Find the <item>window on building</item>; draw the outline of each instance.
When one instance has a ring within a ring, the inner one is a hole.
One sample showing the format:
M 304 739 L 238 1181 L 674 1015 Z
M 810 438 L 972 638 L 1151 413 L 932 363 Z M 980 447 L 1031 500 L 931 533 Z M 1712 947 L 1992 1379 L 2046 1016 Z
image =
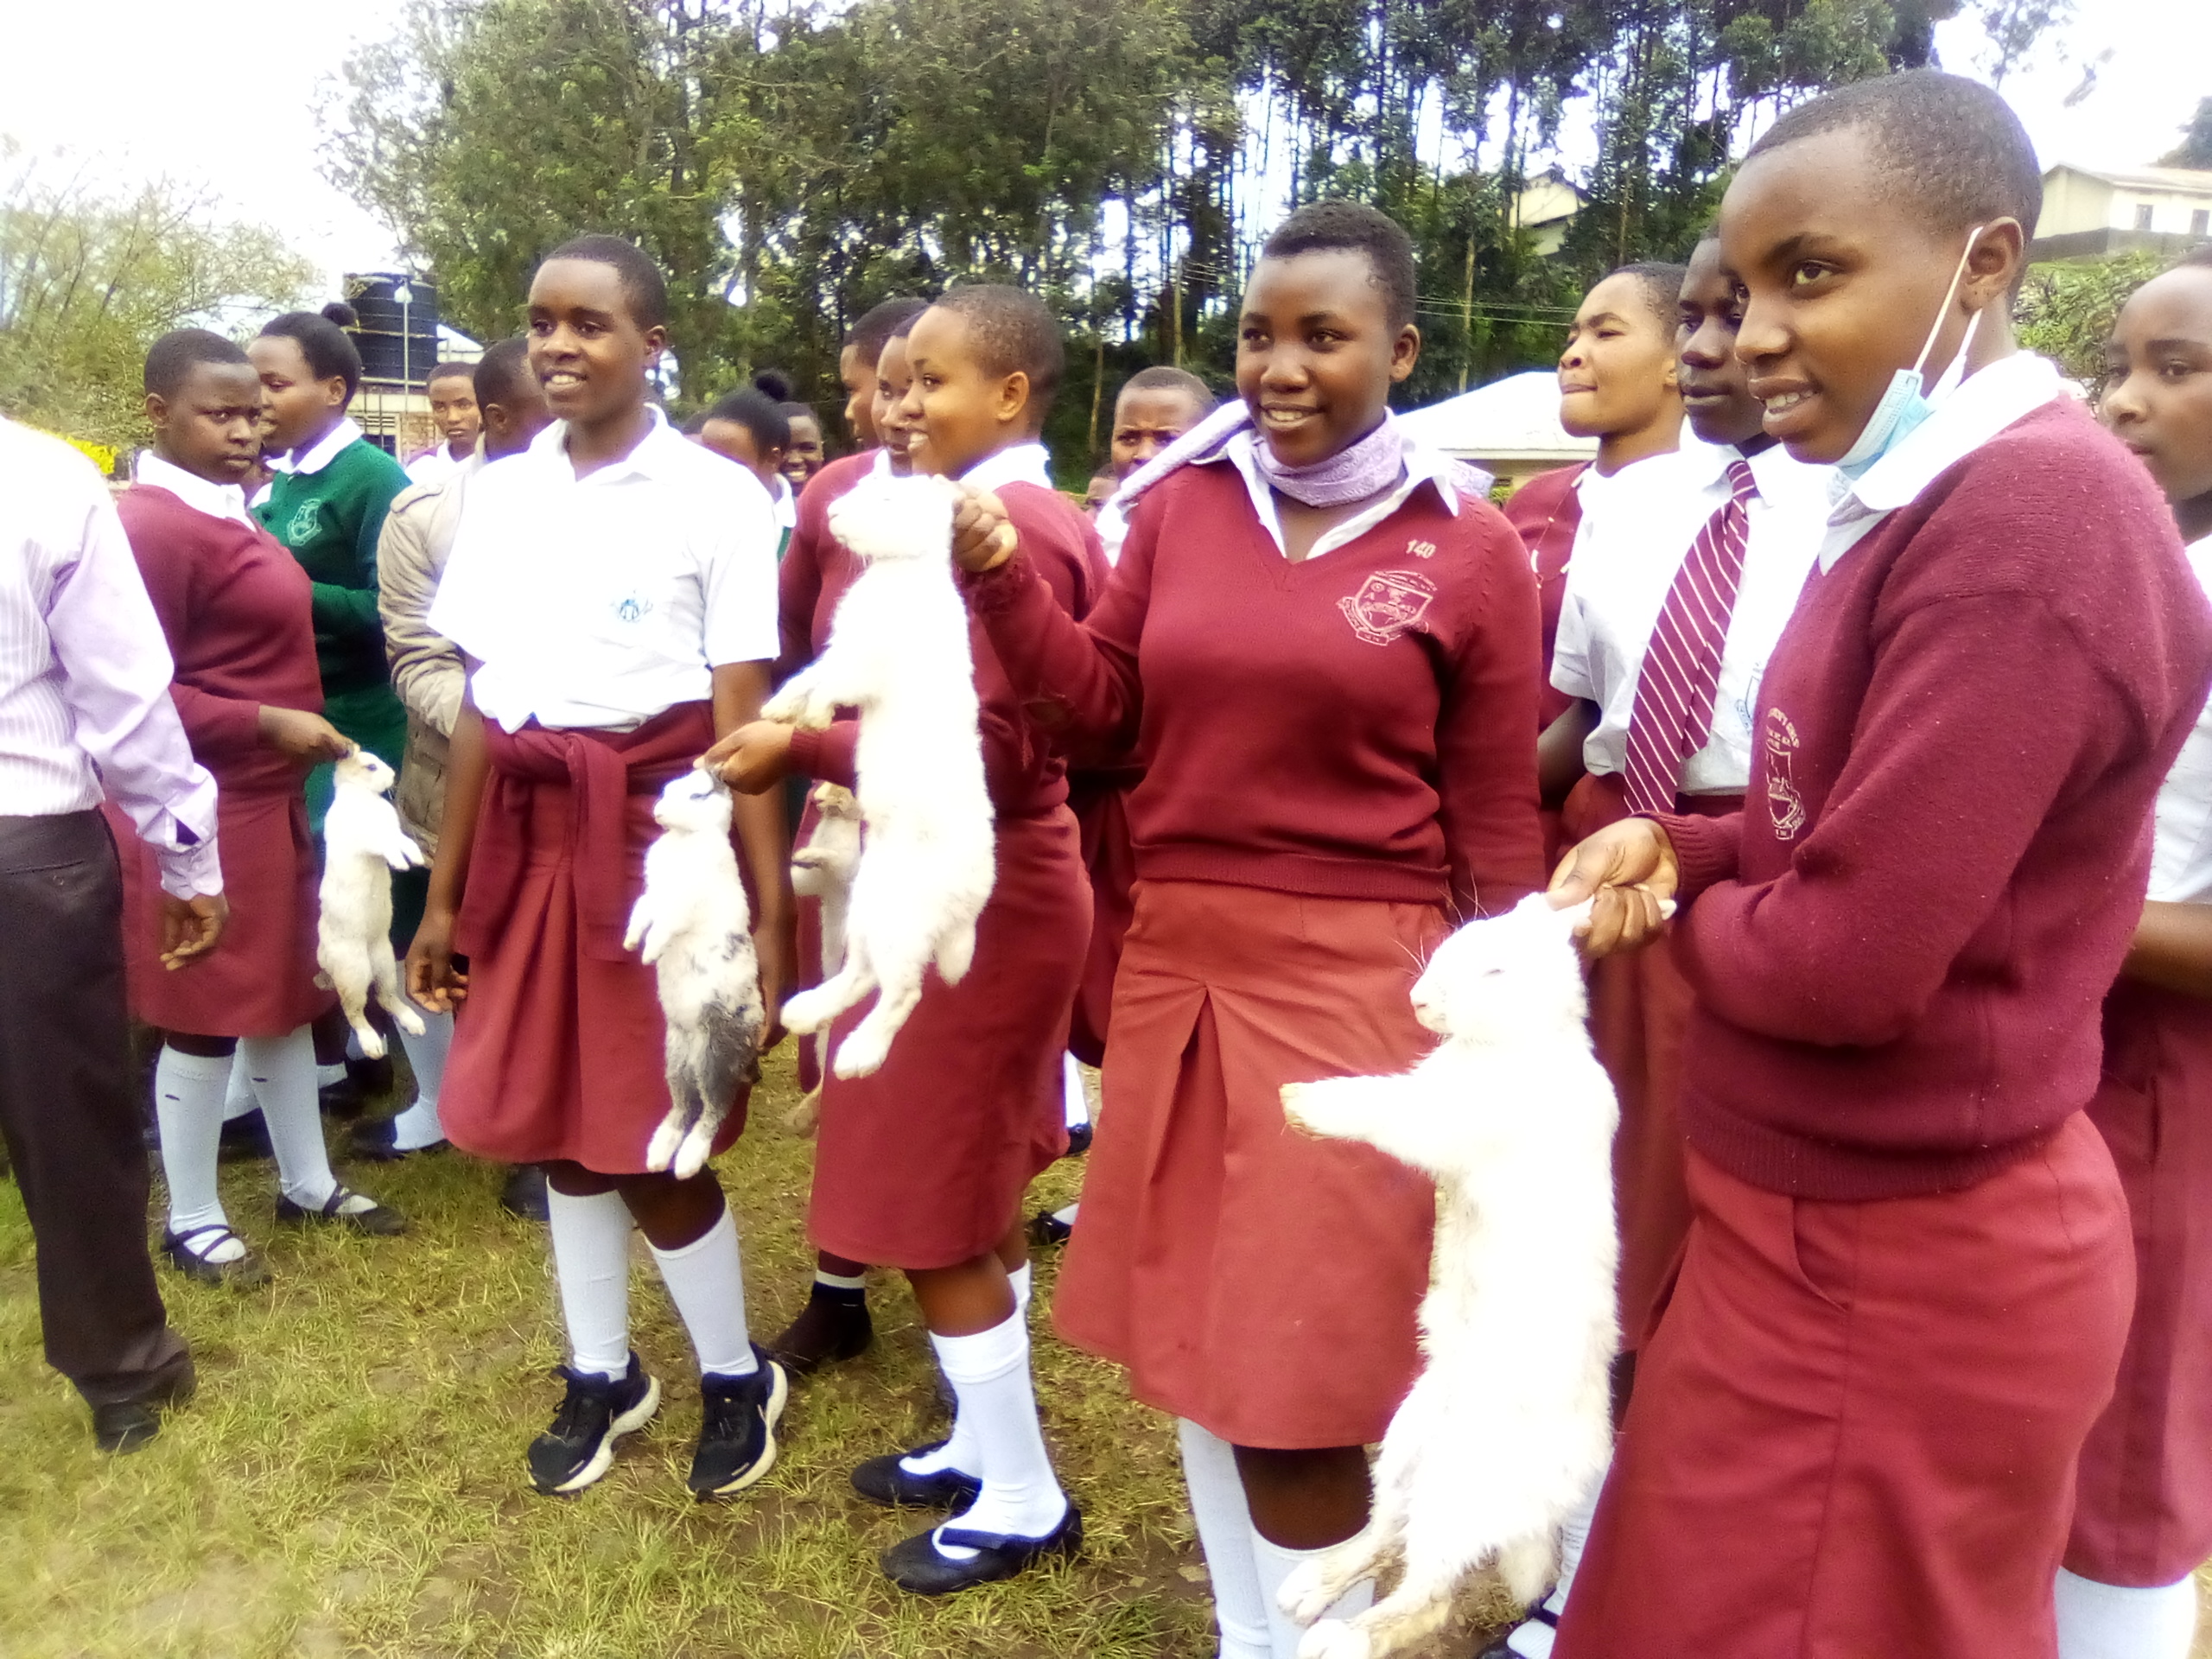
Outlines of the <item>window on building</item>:
M 2153 207 L 2152 204 L 2143 203 L 2137 205 L 2134 211 L 2134 229 L 2139 232 L 2150 232 L 2153 226 Z
M 2192 211 L 2190 222 L 2190 235 L 2201 238 L 2212 233 L 2212 209 L 2199 208 Z

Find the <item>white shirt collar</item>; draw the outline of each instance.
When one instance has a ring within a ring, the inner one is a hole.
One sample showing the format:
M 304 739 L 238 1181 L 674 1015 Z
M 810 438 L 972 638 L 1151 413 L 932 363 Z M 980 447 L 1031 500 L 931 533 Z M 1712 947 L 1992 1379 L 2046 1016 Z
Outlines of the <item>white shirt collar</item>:
M 1410 435 L 1402 434 L 1406 473 L 1397 486 L 1357 514 L 1322 533 L 1306 556 L 1310 560 L 1352 542 L 1395 512 L 1419 487 L 1432 486 L 1448 512 L 1456 517 L 1459 511 L 1459 482 L 1462 463 Z M 1287 553 L 1273 492 L 1258 467 L 1255 451 L 1262 435 L 1249 429 L 1232 435 L 1219 453 L 1194 461 L 1192 465 L 1212 465 L 1225 461 L 1233 465 L 1244 481 L 1254 512 L 1281 552 Z
M 665 474 L 671 462 L 681 467 L 693 458 L 685 451 L 696 448 L 671 426 L 659 405 L 646 404 L 649 423 L 646 433 L 627 454 L 577 480 L 567 448 L 568 422 L 553 421 L 532 440 L 527 452 L 543 463 L 550 462 L 576 483 L 612 482 L 626 476 L 656 477 Z
M 272 470 L 311 475 L 321 472 L 344 449 L 365 435 L 361 428 L 349 416 L 345 416 L 319 441 L 305 452 L 276 459 L 270 462 Z
M 961 482 L 980 490 L 992 490 L 1017 482 L 1033 484 L 1049 489 L 1053 487 L 1049 469 L 1049 454 L 1043 443 L 1033 441 L 1014 445 L 984 458 L 962 475 Z
M 135 468 L 136 482 L 167 490 L 192 509 L 213 517 L 232 520 L 251 526 L 256 523 L 247 510 L 244 489 L 241 486 L 217 484 L 175 465 L 149 448 L 138 454 Z
M 2009 427 L 2063 393 L 2056 366 L 2038 355 L 2021 351 L 1968 376 L 1936 406 L 1929 418 L 1873 464 L 1854 485 L 1838 472 L 1830 478 L 1832 532 L 1820 556 L 1824 574 L 1886 513 L 1910 504 L 1941 474 Z
M 891 476 L 891 457 L 887 448 L 879 446 L 874 453 L 870 467 L 870 475 L 876 477 Z

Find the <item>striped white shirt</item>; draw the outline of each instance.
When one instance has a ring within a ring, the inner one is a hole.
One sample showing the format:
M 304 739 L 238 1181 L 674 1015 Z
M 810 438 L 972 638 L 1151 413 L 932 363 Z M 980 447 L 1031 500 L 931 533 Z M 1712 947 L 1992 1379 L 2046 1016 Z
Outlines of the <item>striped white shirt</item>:
M 87 459 L 60 442 L 0 418 L 0 816 L 56 816 L 99 805 L 105 790 L 161 858 L 163 887 L 177 896 L 219 893 L 222 885 L 215 836 L 216 785 L 194 760 L 168 693 L 173 661 L 105 482 Z

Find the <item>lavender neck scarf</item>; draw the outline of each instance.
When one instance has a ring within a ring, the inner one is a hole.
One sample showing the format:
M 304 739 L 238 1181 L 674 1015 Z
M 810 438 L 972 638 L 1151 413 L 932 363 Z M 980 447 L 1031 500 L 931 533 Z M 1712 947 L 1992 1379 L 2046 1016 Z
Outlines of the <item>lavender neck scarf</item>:
M 1254 452 L 1256 467 L 1273 488 L 1308 506 L 1334 507 L 1365 499 L 1395 484 L 1404 472 L 1405 443 L 1395 416 L 1386 410 L 1383 420 L 1369 434 L 1335 455 L 1308 467 L 1289 467 L 1276 461 L 1262 434 L 1255 435 Z M 1249 411 L 1240 400 L 1221 407 L 1129 477 L 1112 499 L 1125 515 L 1145 493 L 1185 465 L 1218 457 L 1234 435 L 1252 427 Z

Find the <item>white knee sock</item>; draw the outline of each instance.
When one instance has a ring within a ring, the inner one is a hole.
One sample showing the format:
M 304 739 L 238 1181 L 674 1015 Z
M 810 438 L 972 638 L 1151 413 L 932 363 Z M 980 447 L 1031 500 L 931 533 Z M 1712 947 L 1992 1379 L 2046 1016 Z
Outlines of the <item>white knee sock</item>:
M 1055 1219 L 1071 1228 L 1075 1224 L 1080 1203 L 1069 1205 L 1059 1210 L 1052 1212 Z
M 2187 1659 L 2194 1642 L 2197 1611 L 2196 1590 L 2193 1575 L 2170 1586 L 2143 1588 L 2108 1586 L 2060 1569 L 2055 1586 L 2059 1659 Z
M 394 1119 L 394 1148 L 402 1151 L 416 1151 L 446 1139 L 439 1117 L 438 1101 L 454 1028 L 452 1014 L 425 1012 L 422 1015 L 425 1029 L 422 1035 L 412 1035 L 402 1028 L 399 1036 L 417 1084 L 416 1100 Z
M 1262 1600 L 1249 1511 L 1231 1446 L 1192 1421 L 1178 1419 L 1178 1439 L 1191 1506 L 1211 1585 L 1219 1640 L 1219 1659 L 1272 1659 L 1273 1649 L 1267 1607 Z
M 1032 1298 L 1033 1278 L 1032 1263 L 1026 1262 L 1020 1268 L 1010 1271 L 1007 1275 L 1014 1295 L 1016 1317 L 1026 1319 Z
M 956 1407 L 955 1418 L 946 1440 L 933 1451 L 901 1459 L 901 1467 L 914 1474 L 937 1473 L 949 1469 L 973 1476 L 980 1476 L 982 1453 L 974 1429 L 972 1417 Z M 1033 1281 L 1032 1265 L 1027 1263 L 1007 1274 L 1015 1296 L 1014 1320 L 1026 1325 Z
M 223 1101 L 233 1064 L 232 1056 L 194 1057 L 165 1045 L 158 1055 L 156 1075 L 156 1098 L 163 1169 L 169 1198 L 168 1228 L 179 1236 L 202 1226 L 228 1224 L 218 1191 L 218 1144 L 223 1116 Z M 243 1255 L 243 1246 L 226 1240 L 221 1244 L 197 1251 L 207 1260 L 223 1263 Z
M 664 1282 L 690 1335 L 702 1374 L 743 1376 L 759 1370 L 747 1323 L 741 1250 L 734 1217 L 726 1205 L 721 1216 L 697 1240 L 671 1251 L 651 1247 Z
M 627 1316 L 628 1243 L 632 1217 L 620 1196 L 614 1192 L 577 1197 L 549 1187 L 547 1198 L 553 1255 L 574 1372 L 613 1377 L 624 1376 L 628 1363 Z
M 317 1065 L 315 1070 L 315 1080 L 318 1089 L 344 1081 L 348 1074 L 346 1066 L 342 1061 Z M 350 1052 L 359 1046 L 349 1039 L 348 1048 Z
M 1291 1620 L 1279 1607 L 1278 1596 L 1286 1580 L 1300 1565 L 1325 1552 L 1325 1548 L 1311 1550 L 1293 1549 L 1270 1541 L 1255 1529 L 1251 1535 L 1262 1599 L 1268 1623 L 1273 1659 L 1295 1659 L 1306 1630 Z M 1324 1613 L 1323 1618 L 1345 1619 L 1366 1610 L 1373 1602 L 1373 1584 L 1369 1580 L 1357 1584 Z
M 1586 1498 L 1561 1524 L 1560 1560 L 1555 1587 L 1541 1605 L 1554 1621 L 1564 1613 L 1574 1575 L 1585 1548 L 1605 1473 L 1601 1471 Z M 1555 1636 L 1555 1624 L 1530 1618 L 1510 1631 L 1506 1641 L 1509 1649 L 1523 1659 L 1550 1659 Z
M 1089 1124 L 1090 1118 L 1081 1065 L 1073 1053 L 1063 1053 L 1064 1111 L 1065 1126 L 1071 1130 Z
M 245 1065 L 233 1065 L 231 1070 L 224 1106 L 223 1116 L 226 1122 L 258 1109 L 258 1101 Z
M 319 1107 L 311 1033 L 304 1025 L 283 1036 L 240 1039 L 238 1058 L 247 1071 L 264 1111 L 284 1196 L 305 1209 L 319 1209 L 329 1200 L 337 1185 L 330 1168 Z
M 947 1524 L 953 1529 L 1026 1537 L 1045 1536 L 1060 1524 L 1067 1513 L 1067 1503 L 1052 1471 L 1037 1413 L 1030 1371 L 1030 1344 L 1026 1321 L 1017 1314 L 982 1332 L 961 1337 L 931 1336 L 940 1364 L 957 1396 L 958 1421 L 970 1428 L 980 1455 L 982 1491 L 972 1507 Z M 970 1553 L 939 1540 L 938 1548 L 950 1558 L 966 1560 Z

